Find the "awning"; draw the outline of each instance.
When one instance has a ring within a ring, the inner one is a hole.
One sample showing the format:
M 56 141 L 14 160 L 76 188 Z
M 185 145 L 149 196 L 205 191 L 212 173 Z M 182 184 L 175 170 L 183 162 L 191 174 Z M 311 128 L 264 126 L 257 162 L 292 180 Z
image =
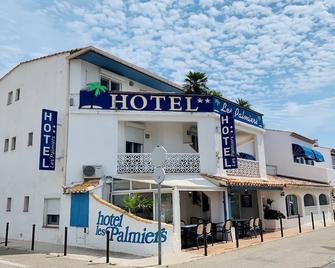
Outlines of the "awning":
M 210 179 L 205 176 L 200 175 L 196 174 L 184 174 L 186 175 L 167 174 L 165 179 L 162 183 L 162 186 L 171 187 L 176 187 L 181 190 L 185 189 L 188 190 L 218 190 L 222 191 L 223 189 L 213 183 Z M 158 184 L 154 180 L 153 174 L 119 174 L 114 177 L 120 179 L 135 181 L 144 182 L 142 183 Z
M 316 157 L 313 150 L 310 148 L 297 144 L 292 144 L 293 155 L 296 157 L 304 157 L 311 160 L 316 160 Z
M 251 160 L 255 161 L 256 160 L 254 156 L 250 154 L 241 152 L 240 151 L 239 156 L 240 158 L 244 159 Z
M 315 161 L 318 162 L 324 162 L 325 160 L 324 161 L 324 156 L 319 152 L 315 150 L 313 150 L 313 152 L 315 156 Z
M 81 183 L 72 184 L 70 185 L 64 186 L 64 193 L 67 194 L 73 194 L 84 193 L 94 189 L 95 188 L 99 185 L 99 180 L 98 180 L 94 179 L 96 180 L 91 180 L 85 181 Z
M 253 178 L 245 177 L 213 176 L 205 175 L 215 180 L 222 186 L 228 187 L 233 190 L 243 189 L 254 190 L 260 190 L 264 189 L 269 190 L 282 190 L 286 188 L 332 188 L 329 184 L 325 183 L 309 181 L 296 178 L 292 178 L 283 176 L 273 176 L 268 175 L 267 179 Z

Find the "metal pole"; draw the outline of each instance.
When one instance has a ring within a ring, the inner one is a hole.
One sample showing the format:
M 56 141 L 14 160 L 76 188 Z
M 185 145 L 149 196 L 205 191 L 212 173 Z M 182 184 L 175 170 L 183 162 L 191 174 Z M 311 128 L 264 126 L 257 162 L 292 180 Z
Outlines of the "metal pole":
M 157 213 L 158 217 L 158 265 L 160 265 L 162 264 L 162 260 L 161 243 L 161 183 L 158 183 L 158 193 L 157 191 L 158 197 L 158 209 Z
M 68 229 L 69 228 L 65 227 L 64 240 L 64 256 L 67 256 L 67 243 Z
M 299 233 L 301 233 L 302 232 L 301 227 L 301 221 L 300 214 L 298 214 L 298 221 L 299 229 Z
M 235 226 L 235 236 L 236 244 L 236 248 L 239 248 L 239 241 L 238 234 L 239 236 L 238 232 L 237 223 Z
M 333 210 L 333 211 L 334 223 L 335 221 L 335 210 Z
M 311 216 L 312 226 L 313 231 L 315 229 L 314 222 L 313 212 L 311 212 Z
M 260 232 L 261 242 L 263 242 L 264 241 L 263 236 L 263 227 L 262 220 L 260 220 Z
M 325 213 L 326 212 L 322 211 L 323 217 L 324 227 L 326 227 L 326 224 Z
M 35 241 L 35 224 L 33 224 L 32 229 L 32 239 L 31 250 L 34 251 Z
M 109 245 L 110 235 L 110 231 L 106 231 L 106 263 L 109 263 L 109 254 L 110 256 L 109 252 L 110 253 L 109 247 L 110 243 Z
M 9 222 L 7 222 L 6 225 L 5 242 L 5 246 L 6 248 L 8 244 L 8 240 L 9 226 Z
M 207 245 L 208 247 L 207 242 L 207 233 L 206 226 L 204 223 L 204 228 L 203 230 L 204 234 L 203 232 L 204 238 L 204 255 L 207 256 Z
M 280 225 L 281 233 L 281 237 L 285 236 L 284 235 L 283 232 L 283 228 L 282 219 L 280 216 L 279 220 L 280 218 Z

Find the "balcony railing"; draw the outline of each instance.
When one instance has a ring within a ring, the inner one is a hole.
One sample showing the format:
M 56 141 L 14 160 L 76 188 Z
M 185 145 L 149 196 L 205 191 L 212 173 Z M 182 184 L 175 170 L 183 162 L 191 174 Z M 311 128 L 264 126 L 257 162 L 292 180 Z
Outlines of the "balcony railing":
M 154 168 L 151 162 L 151 153 L 119 153 L 118 156 L 117 166 L 117 170 L 119 174 L 132 173 L 138 174 L 145 173 L 153 173 Z M 165 173 L 200 173 L 200 155 L 196 153 L 167 153 L 167 160 L 165 166 Z
M 233 169 L 227 170 L 227 175 L 232 176 L 254 177 L 260 177 L 259 166 L 259 162 L 257 161 L 242 159 L 238 158 L 238 167 L 237 169 Z

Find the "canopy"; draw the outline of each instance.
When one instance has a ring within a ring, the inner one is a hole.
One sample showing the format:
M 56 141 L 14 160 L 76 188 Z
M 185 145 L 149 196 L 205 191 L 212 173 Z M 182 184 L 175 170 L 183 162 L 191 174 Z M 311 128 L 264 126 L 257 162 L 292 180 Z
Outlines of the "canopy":
M 296 144 L 292 144 L 293 155 L 296 157 L 303 157 L 312 160 L 316 160 L 316 157 L 314 151 L 310 148 L 300 145 Z
M 201 175 L 193 174 L 178 175 L 174 174 L 166 174 L 166 179 L 162 182 L 162 186 L 172 187 L 176 187 L 181 190 L 183 189 L 192 190 L 219 190 L 221 191 L 224 190 L 213 183 L 206 177 Z M 154 180 L 153 174 L 121 174 L 123 175 L 117 174 L 115 178 L 127 180 L 131 180 L 136 181 L 153 184 L 157 184 Z
M 250 160 L 254 160 L 255 161 L 256 160 L 254 156 L 250 154 L 241 152 L 239 154 L 240 158 Z
M 313 152 L 315 156 L 315 161 L 318 162 L 324 162 L 325 160 L 324 161 L 324 156 L 319 152 L 315 150 L 313 150 Z

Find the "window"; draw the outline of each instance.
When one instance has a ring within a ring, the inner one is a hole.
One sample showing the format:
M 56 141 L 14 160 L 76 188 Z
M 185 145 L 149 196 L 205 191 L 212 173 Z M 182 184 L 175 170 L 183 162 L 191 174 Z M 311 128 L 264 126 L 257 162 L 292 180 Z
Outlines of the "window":
M 286 202 L 287 216 L 289 217 L 293 216 L 298 215 L 298 207 L 297 196 L 295 195 L 287 195 L 286 198 Z
M 328 205 L 328 199 L 326 195 L 324 194 L 320 194 L 319 197 L 319 202 L 320 206 L 323 205 Z
M 9 212 L 11 211 L 12 198 L 10 197 L 7 198 L 6 211 Z
M 5 139 L 4 148 L 4 152 L 8 152 L 9 148 L 9 139 L 7 139 L 9 138 Z
M 109 92 L 110 91 L 121 91 L 121 83 L 117 82 L 105 77 L 101 77 L 100 83 L 102 84 L 100 85 L 106 86 Z
M 29 210 L 29 196 L 25 196 L 24 199 L 24 203 L 23 212 L 28 212 Z
M 332 166 L 334 170 L 335 168 L 335 155 L 333 154 L 331 155 L 332 161 Z
M 128 190 L 130 190 L 130 181 L 126 180 L 118 179 L 113 179 L 113 191 Z
M 8 93 L 7 101 L 7 105 L 8 105 L 12 104 L 13 100 L 13 92 L 12 91 Z
M 15 101 L 18 101 L 20 98 L 20 88 L 18 88 L 17 90 L 16 88 L 15 95 Z
M 143 151 L 143 145 L 138 143 L 132 142 L 127 141 L 126 144 L 126 153 L 142 153 Z
M 32 146 L 33 144 L 33 132 L 29 132 L 28 135 L 28 146 Z
M 44 223 L 45 226 L 57 226 L 59 225 L 60 211 L 60 199 L 54 198 L 46 199 L 44 201 L 45 210 Z
M 11 149 L 12 151 L 16 149 L 16 137 L 12 137 L 11 144 Z
M 310 194 L 306 194 L 304 197 L 304 206 L 315 206 L 315 204 L 313 196 Z

